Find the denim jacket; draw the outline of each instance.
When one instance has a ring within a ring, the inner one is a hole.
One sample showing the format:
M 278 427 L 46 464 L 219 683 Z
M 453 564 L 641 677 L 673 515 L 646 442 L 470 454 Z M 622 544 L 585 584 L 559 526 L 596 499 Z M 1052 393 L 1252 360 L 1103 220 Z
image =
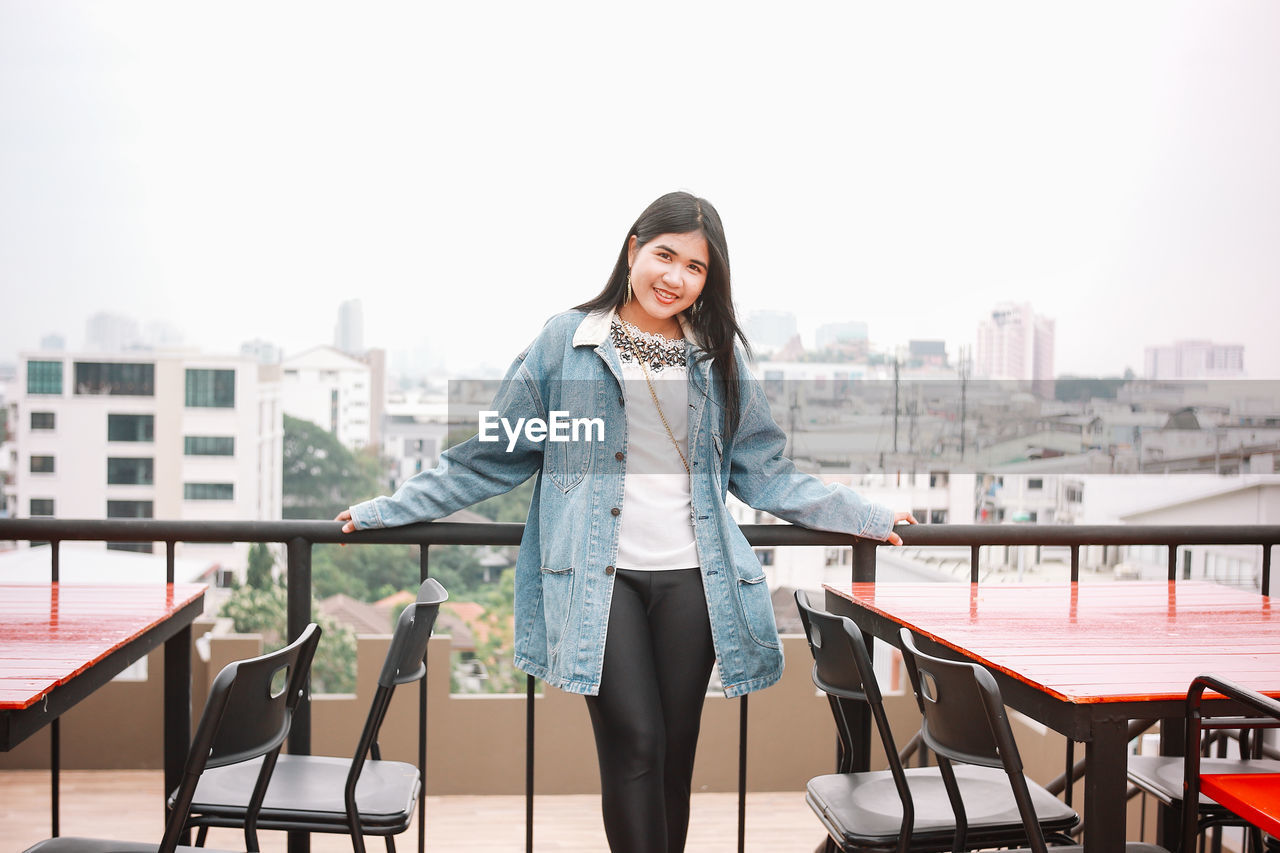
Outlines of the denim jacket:
M 498 441 L 480 441 L 478 435 L 444 452 L 437 467 L 407 480 L 392 497 L 379 497 L 350 508 L 358 530 L 436 519 L 537 477 L 515 571 L 515 663 L 520 669 L 568 693 L 597 694 L 600 683 L 614 575 L 628 453 L 621 367 L 609 333 L 613 312 L 570 311 L 553 317 L 530 346 L 513 361 L 491 407 L 511 425 L 519 418 L 549 419 L 552 410 L 577 418 L 603 418 L 603 440 L 535 441 L 524 431 L 512 440 L 500 429 Z M 762 387 L 751 376 L 741 352 L 736 353 L 741 386 L 739 427 L 729 441 L 722 434 L 722 392 L 709 378 L 710 361 L 695 362 L 701 350 L 685 324 L 689 390 L 688 433 L 693 527 L 721 682 L 729 698 L 767 687 L 780 679 L 783 661 L 769 592 L 760 563 L 725 505 L 728 490 L 750 505 L 802 526 L 884 540 L 893 525 L 890 509 L 866 501 L 844 485 L 829 485 L 799 471 L 782 455 L 786 436 L 774 421 Z

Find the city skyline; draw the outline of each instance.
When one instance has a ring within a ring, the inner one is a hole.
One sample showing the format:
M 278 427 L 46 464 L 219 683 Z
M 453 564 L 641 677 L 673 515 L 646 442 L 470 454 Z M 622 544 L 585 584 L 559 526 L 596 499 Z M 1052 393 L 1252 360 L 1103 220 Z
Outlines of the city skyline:
M 628 225 L 655 195 L 683 187 L 713 200 L 726 222 L 739 311 L 792 310 L 803 334 L 835 319 L 866 322 L 875 347 L 938 338 L 955 354 L 993 304 L 1025 301 L 1056 322 L 1056 373 L 1091 376 L 1142 373 L 1145 347 L 1189 338 L 1244 345 L 1250 378 L 1280 376 L 1280 293 L 1275 250 L 1280 234 L 1280 8 L 1272 3 L 1081 3 L 1062 10 L 1008 3 L 872 8 L 816 3 L 780 15 L 656 4 L 641 17 L 582 4 L 553 13 L 514 4 L 494 10 L 387 5 L 353 14 L 282 2 L 204 11 L 152 2 L 0 4 L 0 109 L 12 131 L 0 137 L 0 362 L 58 331 L 72 348 L 90 315 L 102 310 L 183 328 L 186 343 L 220 353 L 262 339 L 293 353 L 330 339 L 338 304 L 363 300 L 366 345 L 394 351 L 426 347 L 441 357 L 502 371 L 550 315 L 593 297 L 608 275 Z

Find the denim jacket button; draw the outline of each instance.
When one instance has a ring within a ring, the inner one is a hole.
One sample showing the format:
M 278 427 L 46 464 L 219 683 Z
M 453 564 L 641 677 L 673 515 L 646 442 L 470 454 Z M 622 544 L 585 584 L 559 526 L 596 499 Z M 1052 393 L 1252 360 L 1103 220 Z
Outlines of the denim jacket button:
M 624 457 L 623 452 L 619 451 L 615 453 L 615 459 L 618 461 L 622 461 Z
M 608 565 L 604 570 L 606 575 L 612 575 L 615 571 L 615 567 L 612 565 Z
M 616 507 L 615 507 L 610 510 L 610 511 L 613 516 L 618 516 L 620 513 L 620 509 Z

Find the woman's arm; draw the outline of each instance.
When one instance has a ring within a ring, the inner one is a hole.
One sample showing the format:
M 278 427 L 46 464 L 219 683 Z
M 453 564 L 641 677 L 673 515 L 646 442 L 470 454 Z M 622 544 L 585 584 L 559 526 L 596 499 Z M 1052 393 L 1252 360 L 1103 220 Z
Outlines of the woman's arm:
M 799 471 L 791 460 L 783 456 L 787 437 L 774 420 L 763 387 L 750 376 L 742 364 L 740 371 L 743 394 L 742 417 L 731 444 L 728 490 L 749 505 L 805 527 L 844 533 L 901 544 L 901 539 L 891 528 L 899 521 L 916 523 L 910 513 L 895 513 L 887 507 L 868 501 L 846 486 L 839 484 L 827 484 L 813 476 Z
M 499 441 L 480 441 L 478 435 L 445 451 L 436 468 L 416 475 L 408 480 L 390 497 L 383 496 L 357 504 L 338 515 L 336 520 L 344 521 L 343 532 L 400 525 L 437 519 L 490 497 L 505 493 L 526 480 L 538 470 L 542 460 L 542 444 L 528 439 L 522 431 L 513 446 L 504 434 Z M 499 417 L 515 424 L 519 418 L 546 417 L 540 398 L 521 357 L 509 370 L 492 405 Z

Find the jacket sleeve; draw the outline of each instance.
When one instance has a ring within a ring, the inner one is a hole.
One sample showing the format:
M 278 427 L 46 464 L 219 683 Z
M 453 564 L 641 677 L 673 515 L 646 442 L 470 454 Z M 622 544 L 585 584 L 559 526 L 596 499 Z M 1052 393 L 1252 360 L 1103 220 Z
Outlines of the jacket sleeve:
M 528 440 L 522 430 L 514 446 L 510 446 L 504 431 L 497 429 L 497 440 L 481 441 L 479 434 L 445 451 L 434 469 L 420 473 L 409 479 L 390 497 L 383 496 L 351 506 L 350 510 L 357 529 L 389 527 L 437 519 L 490 497 L 508 492 L 534 474 L 542 463 L 542 444 Z M 492 405 L 499 417 L 514 425 L 519 418 L 546 417 L 534 382 L 524 364 L 522 354 L 512 366 L 503 380 Z
M 851 534 L 883 541 L 892 529 L 893 513 L 888 507 L 868 501 L 844 484 L 825 484 L 816 477 L 799 471 L 791 460 L 785 457 L 786 435 L 774 420 L 763 388 L 746 370 L 744 362 L 740 358 L 739 365 L 742 395 L 740 423 L 730 445 L 729 491 L 754 508 L 768 512 L 787 521 L 814 529 Z

